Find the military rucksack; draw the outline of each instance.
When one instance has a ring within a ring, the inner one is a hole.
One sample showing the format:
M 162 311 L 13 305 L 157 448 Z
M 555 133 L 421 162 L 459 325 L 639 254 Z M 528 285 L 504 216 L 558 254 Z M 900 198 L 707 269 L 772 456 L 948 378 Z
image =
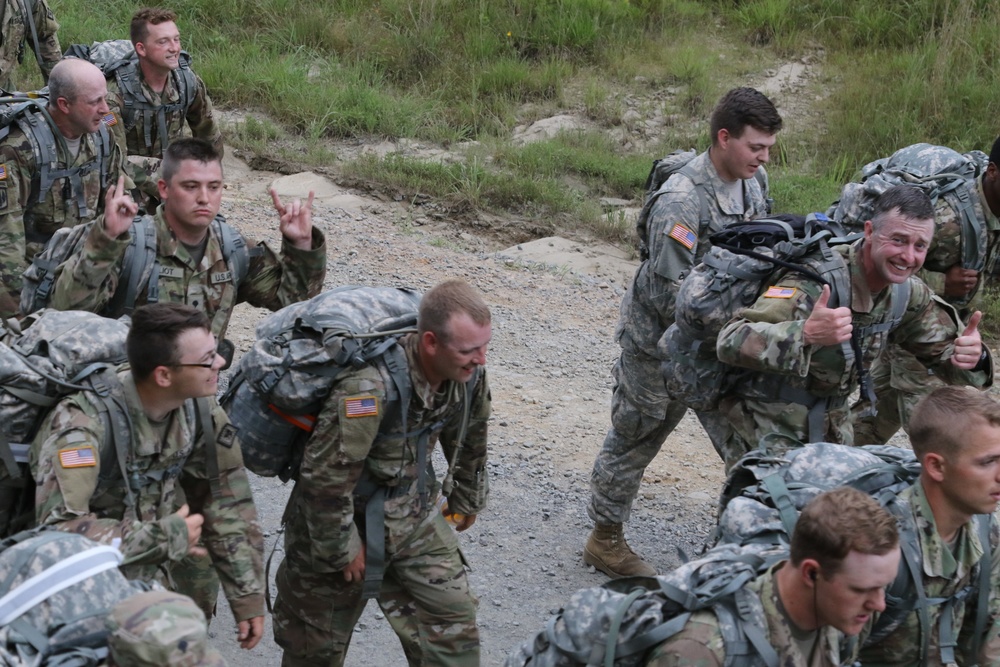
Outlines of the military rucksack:
M 504 667 L 556 667 L 595 666 L 638 667 L 645 664 L 648 653 L 684 628 L 694 611 L 711 610 L 717 618 L 725 649 L 725 667 L 778 667 L 778 656 L 768 639 L 768 626 L 759 596 L 746 588 L 747 584 L 778 562 L 788 558 L 787 545 L 749 546 L 721 545 L 665 575 L 654 577 L 632 577 L 610 581 L 600 586 L 577 591 L 562 609 L 546 623 L 545 628 L 509 655 Z
M 0 664 L 13 667 L 93 667 L 106 664 L 108 632 L 104 621 L 115 604 L 149 588 L 146 584 L 128 581 L 118 568 L 124 558 L 117 548 L 96 543 L 78 534 L 51 529 L 37 529 L 19 533 L 0 542 Z
M 641 259 L 646 261 L 649 257 L 648 230 L 648 218 L 658 198 L 663 193 L 662 188 L 673 174 L 682 174 L 694 183 L 700 204 L 700 221 L 704 222 L 710 218 L 709 205 L 705 192 L 705 185 L 701 179 L 686 166 L 699 154 L 693 149 L 688 150 L 677 150 L 662 158 L 655 160 L 644 185 L 645 193 L 644 202 L 637 219 L 637 231 Z M 753 174 L 759 184 L 766 201 L 766 210 L 769 214 L 774 200 L 768 197 L 769 183 L 767 173 L 762 165 Z
M 850 486 L 871 495 L 897 518 L 903 557 L 895 580 L 886 591 L 886 606 L 866 640 L 866 645 L 875 645 L 890 635 L 910 613 L 918 613 L 921 636 L 921 664 L 925 664 L 931 632 L 929 621 L 919 610 L 928 604 L 943 605 L 941 632 L 941 664 L 955 664 L 954 644 L 946 641 L 948 636 L 958 638 L 950 614 L 952 602 L 969 597 L 975 608 L 975 629 L 968 655 L 975 655 L 987 629 L 991 555 L 999 546 L 990 538 L 992 515 L 977 515 L 975 520 L 981 543 L 988 546 L 982 560 L 974 567 L 970 577 L 971 584 L 949 599 L 928 600 L 924 593 L 922 556 L 911 510 L 897 495 L 916 482 L 920 474 L 920 466 L 912 450 L 883 445 L 853 446 L 815 442 L 775 456 L 765 447 L 746 454 L 730 471 L 720 496 L 719 524 L 708 545 L 788 545 L 800 511 L 815 495 L 842 486 Z
M 698 411 L 718 408 L 719 400 L 737 388 L 746 378 L 760 376 L 731 366 L 719 360 L 716 354 L 717 337 L 724 326 L 768 290 L 781 290 L 776 284 L 788 272 L 801 275 L 831 287 L 830 308 L 850 300 L 849 270 L 843 257 L 833 246 L 854 242 L 860 235 L 846 235 L 839 226 L 817 213 L 806 217 L 786 215 L 732 224 L 711 236 L 712 247 L 682 282 L 677 292 L 674 321 L 658 342 L 666 388 L 672 396 Z M 901 321 L 909 296 L 909 284 L 895 286 L 894 306 L 889 323 L 883 327 L 857 328 L 851 342 L 842 344 L 846 358 L 854 360 L 863 383 L 868 375 L 861 366 L 861 338 L 877 330 L 894 329 Z M 815 399 L 778 382 L 784 393 L 778 398 L 814 407 Z M 863 385 L 867 395 L 872 394 L 869 382 Z M 823 434 L 814 434 L 813 440 L 820 440 Z
M 961 227 L 961 267 L 978 271 L 983 271 L 987 250 L 983 222 L 976 215 L 972 200 L 975 191 L 967 185 L 983 174 L 989 162 L 987 154 L 976 150 L 961 154 L 950 148 L 923 143 L 919 143 L 900 149 L 890 156 L 866 164 L 861 170 L 860 181 L 846 184 L 838 200 L 826 211 L 828 216 L 850 229 L 861 231 L 865 222 L 871 219 L 877 197 L 890 188 L 899 185 L 914 185 L 924 191 L 935 204 L 942 196 L 958 214 Z
M 180 94 L 177 102 L 154 105 L 148 101 L 142 91 L 138 69 L 138 57 L 130 40 L 121 39 L 93 43 L 89 46 L 82 44 L 71 45 L 63 55 L 87 60 L 99 67 L 107 78 L 116 77 L 123 99 L 122 120 L 126 131 L 131 131 L 141 120 L 145 145 L 149 151 L 153 146 L 152 128 L 155 121 L 162 152 L 166 150 L 169 140 L 166 117 L 178 110 L 185 114 L 193 102 L 197 91 L 197 81 L 190 67 L 191 57 L 187 51 L 180 51 L 179 66 L 170 73 Z
M 131 240 L 124 253 L 115 293 L 99 313 L 107 317 L 118 317 L 134 310 L 138 294 L 145 291 L 147 303 L 159 302 L 159 278 L 160 268 L 157 252 L 157 227 L 152 216 L 137 216 L 129 230 Z M 85 242 L 93 223 L 58 229 L 41 252 L 37 253 L 23 275 L 20 312 L 26 314 L 47 307 L 50 301 L 58 267 L 70 258 L 82 254 Z M 263 253 L 262 248 L 248 248 L 244 237 L 218 214 L 211 224 L 211 231 L 219 240 L 222 253 L 232 277 L 233 289 L 237 290 L 247 275 L 251 258 Z
M 45 89 L 37 92 L 0 97 L 0 141 L 6 138 L 14 125 L 20 128 L 31 145 L 36 167 L 31 184 L 31 189 L 26 198 L 25 235 L 26 241 L 34 243 L 45 243 L 51 235 L 38 231 L 33 224 L 31 206 L 44 202 L 48 193 L 57 182 L 62 181 L 68 199 L 76 202 L 82 220 L 94 218 L 98 212 L 88 208 L 81 178 L 96 170 L 100 174 L 102 191 L 106 191 L 110 181 L 108 167 L 113 145 L 105 120 L 93 135 L 96 147 L 96 156 L 81 165 L 75 165 L 64 137 L 47 111 L 48 91 Z M 58 168 L 59 157 L 64 156 L 63 164 L 71 166 Z M 12 163 L 5 168 L 17 168 Z

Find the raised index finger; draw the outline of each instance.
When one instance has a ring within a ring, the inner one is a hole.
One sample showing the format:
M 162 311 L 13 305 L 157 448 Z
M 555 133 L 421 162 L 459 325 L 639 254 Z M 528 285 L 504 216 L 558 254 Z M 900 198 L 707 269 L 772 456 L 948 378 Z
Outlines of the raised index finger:
M 269 189 L 270 196 L 271 194 L 273 204 L 276 210 L 280 213 L 284 213 L 283 207 L 279 195 L 273 187 Z

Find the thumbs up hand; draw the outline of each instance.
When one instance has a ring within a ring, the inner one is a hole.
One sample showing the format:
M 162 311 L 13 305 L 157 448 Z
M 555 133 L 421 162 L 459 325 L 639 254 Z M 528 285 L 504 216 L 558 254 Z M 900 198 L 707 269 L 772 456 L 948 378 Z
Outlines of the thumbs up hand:
M 851 308 L 844 307 L 832 308 L 828 307 L 831 292 L 830 285 L 824 285 L 820 296 L 815 303 L 812 311 L 803 328 L 805 342 L 810 345 L 829 346 L 837 345 L 850 339 L 853 329 Z
M 982 317 L 981 311 L 976 311 L 970 318 L 968 324 L 962 333 L 955 340 L 952 362 L 955 366 L 964 370 L 973 370 L 979 363 L 983 350 L 982 342 L 978 327 Z

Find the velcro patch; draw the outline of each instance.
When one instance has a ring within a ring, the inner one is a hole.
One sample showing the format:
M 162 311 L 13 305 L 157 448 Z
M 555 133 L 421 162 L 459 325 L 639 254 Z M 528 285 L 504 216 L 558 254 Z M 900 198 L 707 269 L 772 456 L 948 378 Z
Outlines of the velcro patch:
M 222 272 L 211 274 L 211 281 L 214 285 L 216 283 L 231 282 L 232 280 L 232 271 L 226 271 Z
M 361 397 L 344 398 L 344 413 L 347 418 L 354 418 L 372 416 L 376 416 L 379 414 L 378 409 L 378 403 L 375 396 L 361 396 Z
M 8 207 L 8 193 L 6 183 L 0 182 L 0 210 L 6 210 Z
M 96 458 L 94 448 L 90 446 L 60 450 L 58 454 L 61 466 L 65 468 L 92 467 L 96 466 Z
M 697 241 L 697 237 L 695 233 L 680 223 L 675 223 L 668 235 L 671 238 L 678 242 L 689 250 L 693 248 Z
M 182 268 L 176 267 L 167 267 L 161 266 L 159 273 L 160 277 L 173 278 L 183 278 L 184 272 Z
M 5 164 L 1 165 L 0 166 L 0 180 L 6 180 L 8 172 Z
M 109 112 L 109 113 L 102 117 L 102 120 L 107 127 L 111 127 L 115 126 L 119 122 L 117 118 L 113 112 Z
M 218 432 L 216 440 L 221 445 L 227 448 L 231 448 L 233 445 L 239 429 L 230 423 L 223 426 L 223 428 Z
M 797 290 L 796 288 L 788 287 L 770 286 L 763 296 L 766 298 L 775 298 L 786 299 L 791 298 L 795 295 Z

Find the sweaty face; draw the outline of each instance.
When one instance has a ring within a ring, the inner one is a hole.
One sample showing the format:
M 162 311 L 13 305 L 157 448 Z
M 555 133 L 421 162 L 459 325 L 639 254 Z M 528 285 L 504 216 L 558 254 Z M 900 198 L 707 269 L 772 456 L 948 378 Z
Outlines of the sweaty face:
M 471 378 L 477 366 L 485 365 L 488 345 L 491 339 L 491 324 L 479 325 L 466 313 L 459 313 L 452 316 L 448 324 L 449 336 L 447 341 L 438 341 L 431 359 L 430 369 L 435 378 L 428 378 L 432 380 L 450 380 L 458 382 L 466 382 Z
M 882 612 L 885 608 L 884 588 L 895 579 L 900 561 L 900 549 L 896 549 L 884 555 L 863 554 L 852 550 L 842 562 L 840 569 L 831 579 L 826 579 L 821 572 L 815 581 L 815 601 L 820 625 L 830 625 L 848 635 L 856 635 L 862 630 L 874 612 Z
M 934 219 L 917 219 L 905 217 L 896 209 L 888 214 L 880 229 L 876 233 L 870 220 L 865 225 L 865 243 L 862 257 L 866 276 L 871 290 L 876 293 L 890 284 L 898 284 L 904 282 L 922 267 L 933 236 L 934 226 Z
M 738 139 L 726 130 L 720 130 L 717 145 L 712 147 L 713 162 L 723 180 L 730 181 L 752 178 L 760 166 L 769 162 L 769 151 L 776 141 L 776 135 L 767 133 L 747 125 Z
M 163 202 L 164 215 L 170 227 L 181 241 L 188 243 L 198 242 L 204 237 L 211 222 L 220 209 L 223 186 L 221 164 L 217 161 L 205 163 L 195 160 L 183 160 L 169 182 L 161 179 L 158 185 L 160 197 Z
M 962 450 L 954 455 L 945 458 L 941 487 L 942 495 L 950 511 L 965 516 L 964 522 L 974 514 L 994 513 L 1000 500 L 1000 428 L 981 420 L 975 420 L 973 427 L 964 429 Z
M 157 24 L 147 24 L 148 33 L 144 41 L 136 45 L 137 52 L 147 64 L 166 70 L 176 69 L 179 65 L 179 59 L 181 48 L 179 31 L 175 23 L 170 21 Z
M 183 332 L 177 337 L 178 361 L 171 369 L 172 386 L 178 397 L 185 399 L 216 395 L 218 386 L 218 375 L 225 361 L 217 352 L 217 342 L 215 336 L 207 329 L 193 328 Z

